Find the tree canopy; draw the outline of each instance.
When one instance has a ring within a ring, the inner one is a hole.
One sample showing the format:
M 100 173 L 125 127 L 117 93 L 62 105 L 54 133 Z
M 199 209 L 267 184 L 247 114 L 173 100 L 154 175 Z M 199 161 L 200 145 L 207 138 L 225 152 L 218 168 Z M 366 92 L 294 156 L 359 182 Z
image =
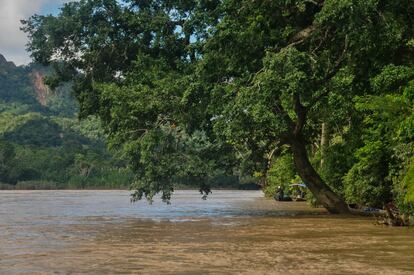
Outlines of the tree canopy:
M 357 132 L 368 119 L 355 113 L 363 110 L 354 104 L 356 98 L 374 99 L 391 90 L 396 92 L 413 77 L 408 72 L 412 66 L 414 29 L 413 25 L 414 3 L 409 0 L 386 1 L 382 0 L 295 0 L 259 1 L 243 0 L 190 0 L 186 1 L 128 0 L 120 2 L 115 0 L 83 0 L 65 4 L 57 16 L 34 16 L 22 23 L 30 38 L 28 48 L 35 61 L 54 65 L 56 74 L 47 80 L 53 87 L 69 80 L 74 82 L 74 89 L 81 106 L 81 116 L 94 114 L 100 117 L 113 145 L 123 147 L 136 174 L 136 199 L 146 196 L 151 199 L 159 191 L 168 202 L 177 176 L 192 176 L 204 186 L 202 190 L 209 192 L 204 180 L 212 167 L 233 168 L 249 160 L 250 170 L 260 170 L 266 175 L 272 158 L 277 158 L 286 146 L 292 155 L 296 171 L 322 205 L 332 212 L 347 213 L 348 207 L 335 185 L 323 178 L 312 160 L 311 146 L 320 138 L 321 123 L 334 124 L 344 138 L 345 130 Z M 366 173 L 354 166 L 345 181 L 354 181 L 353 176 L 361 177 Z M 362 147 L 353 162 L 361 162 L 365 158 Z M 359 140 L 364 148 L 372 145 L 366 140 Z M 368 169 L 382 179 L 387 176 Z M 373 180 L 372 184 L 381 186 L 381 181 Z

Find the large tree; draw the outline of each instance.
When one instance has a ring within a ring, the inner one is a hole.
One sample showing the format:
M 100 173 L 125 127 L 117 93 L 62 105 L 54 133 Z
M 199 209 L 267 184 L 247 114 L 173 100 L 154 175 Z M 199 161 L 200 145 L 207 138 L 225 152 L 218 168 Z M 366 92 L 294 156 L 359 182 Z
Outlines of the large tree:
M 115 0 L 82 0 L 64 5 L 59 16 L 34 16 L 24 23 L 24 30 L 29 33 L 30 41 L 28 48 L 36 61 L 55 64 L 57 75 L 48 82 L 55 85 L 68 80 L 75 81 L 74 89 L 81 104 L 81 115 L 98 114 L 115 144 L 126 144 L 133 166 L 142 171 L 137 196 L 150 196 L 161 190 L 167 200 L 172 189 L 171 175 L 180 172 L 180 166 L 172 163 L 168 156 L 176 156 L 181 143 L 180 137 L 200 130 L 212 140 L 222 138 L 240 152 L 247 152 L 258 159 L 273 156 L 276 148 L 290 146 L 297 171 L 315 196 L 331 212 L 348 213 L 348 206 L 321 178 L 309 161 L 307 147 L 326 114 L 327 106 L 336 100 L 338 109 L 346 109 L 353 95 L 370 93 L 370 79 L 390 63 L 401 63 L 414 53 L 406 44 L 413 37 L 414 3 L 409 0 L 388 1 L 384 0 L 256 0 L 184 0 L 129 0 L 119 2 Z M 208 161 L 217 154 L 212 154 L 202 160 Z

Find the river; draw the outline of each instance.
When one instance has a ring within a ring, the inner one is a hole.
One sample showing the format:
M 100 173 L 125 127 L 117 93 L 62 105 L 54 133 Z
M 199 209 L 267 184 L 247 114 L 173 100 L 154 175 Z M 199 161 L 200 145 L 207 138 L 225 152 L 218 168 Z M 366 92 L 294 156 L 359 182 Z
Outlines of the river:
M 176 191 L 169 206 L 157 200 L 151 205 L 144 201 L 131 204 L 128 191 L 0 191 L 0 274 L 115 274 L 157 274 L 161 273 L 170 274 L 326 274 L 414 274 L 414 228 L 393 228 L 377 225 L 374 218 L 339 217 L 327 214 L 323 209 L 309 209 L 305 203 L 279 202 L 264 198 L 260 191 L 214 191 L 205 202 L 196 191 Z

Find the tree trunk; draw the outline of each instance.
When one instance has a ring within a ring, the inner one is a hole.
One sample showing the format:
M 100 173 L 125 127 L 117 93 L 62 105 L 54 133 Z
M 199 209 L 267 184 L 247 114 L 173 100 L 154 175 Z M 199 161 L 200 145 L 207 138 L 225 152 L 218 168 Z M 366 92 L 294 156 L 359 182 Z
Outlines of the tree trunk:
M 320 204 L 322 204 L 330 213 L 339 214 L 346 214 L 350 213 L 349 209 L 347 205 L 343 199 L 333 192 L 330 188 L 322 179 L 310 163 L 303 138 L 295 138 L 290 141 L 291 149 L 293 154 L 295 166 L 300 176 L 305 183 L 316 198 Z

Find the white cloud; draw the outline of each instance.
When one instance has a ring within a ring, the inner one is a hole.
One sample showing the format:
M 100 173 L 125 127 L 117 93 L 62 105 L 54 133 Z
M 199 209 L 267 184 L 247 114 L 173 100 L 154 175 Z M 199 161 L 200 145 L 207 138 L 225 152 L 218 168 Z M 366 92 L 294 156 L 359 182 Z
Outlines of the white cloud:
M 46 5 L 55 4 L 61 4 L 64 2 L 68 2 L 68 0 L 0 0 L 0 53 L 4 55 L 9 61 L 13 61 L 18 65 L 30 63 L 30 59 L 28 54 L 25 50 L 25 46 L 27 42 L 26 34 L 19 30 L 21 26 L 20 20 L 29 18 L 33 14 L 41 12 L 43 7 Z

